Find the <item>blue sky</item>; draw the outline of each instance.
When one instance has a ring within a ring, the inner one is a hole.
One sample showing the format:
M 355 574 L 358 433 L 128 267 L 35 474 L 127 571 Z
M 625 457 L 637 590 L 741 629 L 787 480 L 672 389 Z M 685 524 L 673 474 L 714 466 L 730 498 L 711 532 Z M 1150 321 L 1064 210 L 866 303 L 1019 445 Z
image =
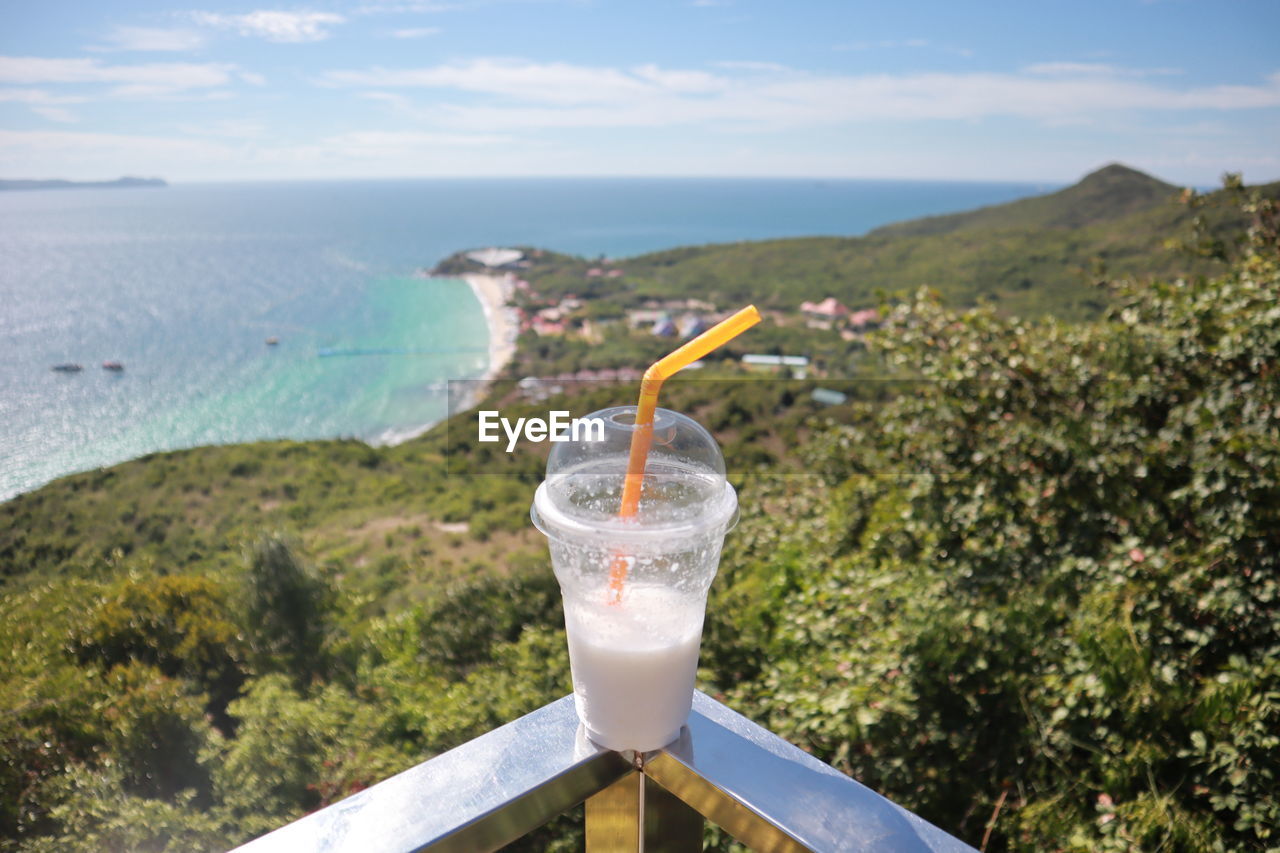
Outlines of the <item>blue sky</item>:
M 175 181 L 349 177 L 568 175 L 785 176 L 1070 181 L 1107 162 L 1121 161 L 1178 183 L 1213 184 L 1224 171 L 1243 171 L 1250 182 L 1280 178 L 1280 10 L 1278 2 L 1159 0 L 957 3 L 952 0 L 889 3 L 731 0 L 360 0 L 305 3 L 111 2 L 0 0 L 0 176 L 98 178 L 127 174 L 160 175 Z

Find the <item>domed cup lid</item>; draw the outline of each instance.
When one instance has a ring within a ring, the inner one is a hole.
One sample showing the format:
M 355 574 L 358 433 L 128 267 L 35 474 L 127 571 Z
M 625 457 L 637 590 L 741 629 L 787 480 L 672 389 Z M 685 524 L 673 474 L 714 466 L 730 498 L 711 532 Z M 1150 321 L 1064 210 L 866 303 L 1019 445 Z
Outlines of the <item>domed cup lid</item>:
M 661 407 L 655 410 L 652 437 L 638 510 L 633 518 L 619 519 L 622 492 L 635 425 L 636 406 L 620 406 L 600 410 L 579 420 L 572 440 L 555 443 L 547 462 L 546 479 L 537 492 L 531 514 L 534 524 L 549 537 L 583 541 L 652 545 L 693 536 L 722 535 L 737 522 L 737 495 L 726 479 L 723 456 L 712 434 L 690 417 Z

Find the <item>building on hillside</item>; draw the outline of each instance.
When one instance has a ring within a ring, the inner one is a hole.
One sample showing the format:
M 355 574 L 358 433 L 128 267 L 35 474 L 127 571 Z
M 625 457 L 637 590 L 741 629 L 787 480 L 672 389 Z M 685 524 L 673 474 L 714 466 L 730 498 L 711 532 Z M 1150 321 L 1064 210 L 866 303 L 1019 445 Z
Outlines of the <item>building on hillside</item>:
M 842 319 L 849 314 L 849 309 L 833 297 L 830 296 L 818 303 L 806 301 L 801 304 L 800 311 L 806 320 L 808 327 L 831 329 Z
M 633 329 L 651 328 L 657 322 L 666 315 L 664 311 L 656 309 L 638 309 L 627 311 L 626 315 L 629 326 Z
M 696 314 L 686 314 L 681 317 L 678 325 L 680 338 L 691 338 L 704 332 L 711 328 L 712 324 L 705 318 Z
M 848 324 L 850 328 L 860 331 L 868 331 L 877 328 L 880 322 L 880 315 L 878 310 L 871 308 L 851 312 L 848 316 Z
M 653 335 L 661 337 L 676 337 L 679 331 L 675 323 L 668 314 L 663 313 L 655 322 L 651 331 Z
M 742 357 L 741 362 L 744 368 L 752 372 L 769 372 L 783 374 L 788 374 L 794 379 L 803 379 L 807 376 L 810 362 L 806 356 L 792 356 L 765 354 L 747 354 Z
M 540 402 L 555 394 L 563 393 L 563 386 L 550 379 L 543 379 L 526 375 L 517 384 L 517 389 L 520 396 L 528 402 Z
M 840 405 L 846 402 L 848 398 L 847 394 L 832 389 L 822 388 L 815 388 L 812 393 L 811 396 L 814 401 L 824 405 Z
M 523 259 L 523 252 L 514 249 L 488 248 L 466 253 L 467 258 L 488 268 L 499 268 L 511 265 Z
M 566 334 L 566 325 L 564 321 L 564 313 L 558 307 L 540 309 L 531 319 L 530 326 L 533 331 L 540 336 L 556 336 Z

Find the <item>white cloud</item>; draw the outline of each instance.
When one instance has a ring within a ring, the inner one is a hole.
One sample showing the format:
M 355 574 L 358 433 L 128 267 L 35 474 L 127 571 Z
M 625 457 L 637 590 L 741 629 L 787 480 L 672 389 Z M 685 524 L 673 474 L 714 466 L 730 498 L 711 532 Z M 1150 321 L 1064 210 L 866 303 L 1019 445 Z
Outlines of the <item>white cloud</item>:
M 107 65 L 94 58 L 56 58 L 0 56 L 0 83 L 33 84 L 117 84 L 108 94 L 119 97 L 166 97 L 223 86 L 231 82 L 234 66 L 225 64 L 159 63 L 129 65 Z
M 955 55 L 967 59 L 975 55 L 972 49 L 946 45 L 939 45 L 926 38 L 913 37 L 902 39 L 888 39 L 876 41 L 865 40 L 835 45 L 833 49 L 837 51 L 865 51 L 877 49 L 891 50 L 898 49 L 922 49 L 927 48 L 936 52 Z
M 359 92 L 359 96 L 371 100 L 386 102 L 398 106 L 409 106 L 412 102 L 408 97 L 395 93 L 376 91 Z
M 416 39 L 435 35 L 441 32 L 440 27 L 419 27 L 415 28 L 410 28 L 398 29 L 391 32 L 391 37 L 399 39 Z
M 178 52 L 194 50 L 203 46 L 205 39 L 201 33 L 187 29 L 172 29 L 117 26 L 104 38 L 106 43 L 89 49 L 100 51 L 139 51 Z
M 424 132 L 382 131 L 353 131 L 324 138 L 320 142 L 320 147 L 335 155 L 351 159 L 373 159 L 385 156 L 399 156 L 425 149 L 444 147 L 493 145 L 510 141 L 509 137 L 489 134 L 459 134 Z
M 329 37 L 329 27 L 344 23 L 346 19 L 342 15 L 328 12 L 300 11 L 257 10 L 246 14 L 234 15 L 200 11 L 191 13 L 193 20 L 202 25 L 215 28 L 236 30 L 242 35 L 260 37 L 272 42 L 287 43 L 297 43 L 321 41 Z
M 661 90 L 674 93 L 695 94 L 723 91 L 730 83 L 724 78 L 700 71 L 665 70 L 651 64 L 631 68 L 631 74 L 640 80 L 653 84 Z
M 433 0 L 409 0 L 409 2 L 372 2 L 364 3 L 354 9 L 352 13 L 360 15 L 395 14 L 412 14 L 446 12 L 455 11 L 467 8 L 465 4 L 454 2 L 433 2 Z
M 396 93 L 377 91 L 368 91 L 357 93 L 363 98 L 387 104 L 400 112 L 416 116 L 424 116 L 423 112 L 416 107 L 411 99 L 406 96 Z
M 218 101 L 231 99 L 234 95 L 225 88 L 200 92 L 194 92 L 183 90 L 175 90 L 162 84 L 150 85 L 138 84 L 115 87 L 106 93 L 108 97 L 125 100 L 178 101 Z
M 922 38 L 908 38 L 906 39 L 891 39 L 875 41 L 860 41 L 837 45 L 835 50 L 852 51 L 863 51 L 875 49 L 922 48 L 930 46 L 930 40 Z
M 174 174 L 194 163 L 224 162 L 234 157 L 234 150 L 224 145 L 201 140 L 92 132 L 0 130 L 0 158 L 13 173 L 27 175 L 55 174 L 74 179 L 101 177 L 108 174 Z
M 729 70 L 764 72 L 784 72 L 792 70 L 784 65 L 775 62 L 755 61 L 719 61 L 711 64 L 717 67 Z
M 0 102 L 14 102 L 32 105 L 49 105 L 58 104 L 81 103 L 87 100 L 84 96 L 55 95 L 46 91 L 37 89 L 0 89 Z
M 1129 110 L 1244 109 L 1280 105 L 1280 75 L 1274 75 L 1262 86 L 1222 86 L 1179 88 L 1163 87 L 1112 76 L 1091 74 L 1045 78 L 1007 73 L 924 73 L 920 74 L 811 77 L 765 86 L 751 95 L 780 106 L 780 113 L 802 116 L 820 111 L 845 120 L 872 118 L 907 119 L 973 119 L 994 116 L 1011 116 L 1038 119 Z
M 721 123 L 777 129 L 877 120 L 973 120 L 996 116 L 1012 116 L 1044 122 L 1078 121 L 1101 113 L 1144 111 L 1197 110 L 1225 111 L 1280 106 L 1280 72 L 1260 84 L 1179 87 L 1142 80 L 1122 68 L 1057 69 L 1054 73 L 943 73 L 823 75 L 751 66 L 739 74 L 643 66 L 627 69 L 481 58 L 470 62 L 415 69 L 328 72 L 322 79 L 330 84 L 383 89 L 430 88 L 468 94 L 464 102 L 444 103 L 435 108 L 456 127 L 478 130 L 548 127 L 610 127 Z
M 411 98 L 398 93 L 378 91 L 365 91 L 357 93 L 359 97 L 386 105 L 392 113 L 401 117 L 410 119 L 417 123 L 425 123 L 434 124 L 439 122 L 442 113 L 435 106 L 425 107 L 417 105 Z
M 245 83 L 255 86 L 262 86 L 266 84 L 266 78 L 261 74 L 253 72 L 240 71 L 237 76 Z
M 1202 136 L 1221 137 L 1230 135 L 1234 132 L 1228 124 L 1220 120 L 1204 120 L 1178 124 L 1167 125 L 1164 129 L 1167 133 L 1183 136 Z
M 1045 62 L 1026 66 L 1023 71 L 1031 74 L 1057 76 L 1090 76 L 1094 75 L 1115 77 L 1120 76 L 1135 77 L 1176 75 L 1182 73 L 1177 69 L 1165 68 L 1143 69 L 1125 68 L 1103 63 L 1061 62 Z
M 198 123 L 187 123 L 179 125 L 177 129 L 182 133 L 189 136 L 247 140 L 265 138 L 267 129 L 262 123 L 250 120 L 232 119 L 214 120 Z
M 52 106 L 32 106 L 31 110 L 49 120 L 61 123 L 74 123 L 79 120 L 74 114 L 64 108 Z
M 534 63 L 501 59 L 477 59 L 465 63 L 428 68 L 399 70 L 376 68 L 363 71 L 332 71 L 323 75 L 322 80 L 331 84 L 385 88 L 410 87 L 449 89 L 510 97 L 514 99 L 548 103 L 608 103 L 643 94 L 654 87 L 650 82 L 618 69 L 578 66 L 565 63 Z
M 501 135 L 380 131 L 370 130 L 325 136 L 299 144 L 271 135 L 255 137 L 255 127 L 213 124 L 184 126 L 193 136 L 162 136 L 60 131 L 0 131 L 0 159 L 9 175 L 20 177 L 56 176 L 74 179 L 93 179 L 122 174 L 160 175 L 172 180 L 196 179 L 293 178 L 348 176 L 385 177 L 428 174 L 448 175 L 485 174 L 497 165 L 508 174 L 536 172 L 540 162 L 529 153 L 534 146 L 510 144 L 513 140 Z M 559 165 L 552 171 L 563 174 L 568 165 Z
M 49 120 L 64 123 L 74 123 L 79 119 L 70 111 L 59 105 L 78 103 L 82 103 L 88 99 L 78 96 L 56 95 L 40 89 L 0 89 L 0 102 L 19 103 L 27 105 L 31 111 Z

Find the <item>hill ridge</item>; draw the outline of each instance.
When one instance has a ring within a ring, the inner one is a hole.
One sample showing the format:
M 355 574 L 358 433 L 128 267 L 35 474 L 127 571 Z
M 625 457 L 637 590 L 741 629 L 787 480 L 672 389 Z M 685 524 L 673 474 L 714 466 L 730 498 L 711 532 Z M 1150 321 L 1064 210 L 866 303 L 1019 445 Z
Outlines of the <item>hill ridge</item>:
M 611 276 L 590 275 L 599 261 L 532 249 L 533 266 L 520 272 L 546 298 L 573 294 L 589 301 L 591 317 L 619 316 L 622 308 L 691 296 L 724 307 L 753 303 L 771 310 L 796 311 L 802 302 L 833 296 L 852 308 L 871 307 L 923 286 L 934 288 L 953 306 L 993 301 L 1002 312 L 1027 317 L 1049 314 L 1068 321 L 1095 316 L 1106 306 L 1108 294 L 1089 285 L 1104 271 L 1109 276 L 1143 275 L 1164 278 L 1212 274 L 1223 269 L 1219 261 L 1166 250 L 1165 234 L 1190 234 L 1197 212 L 1176 202 L 1176 187 L 1126 166 L 1110 163 L 1060 191 L 974 211 L 901 223 L 855 237 L 797 237 L 674 248 L 611 261 Z M 1236 227 L 1239 214 L 1213 200 L 1201 213 L 1215 235 Z M 442 262 L 436 272 L 447 275 L 468 271 L 460 253 Z M 1265 196 L 1280 197 L 1280 183 L 1258 186 Z
M 886 225 L 871 231 L 867 236 L 920 236 L 981 228 L 1009 227 L 1074 228 L 1120 219 L 1166 202 L 1178 192 L 1178 187 L 1121 163 L 1110 163 L 1087 174 L 1076 183 L 1055 192 L 973 210 L 916 219 Z

